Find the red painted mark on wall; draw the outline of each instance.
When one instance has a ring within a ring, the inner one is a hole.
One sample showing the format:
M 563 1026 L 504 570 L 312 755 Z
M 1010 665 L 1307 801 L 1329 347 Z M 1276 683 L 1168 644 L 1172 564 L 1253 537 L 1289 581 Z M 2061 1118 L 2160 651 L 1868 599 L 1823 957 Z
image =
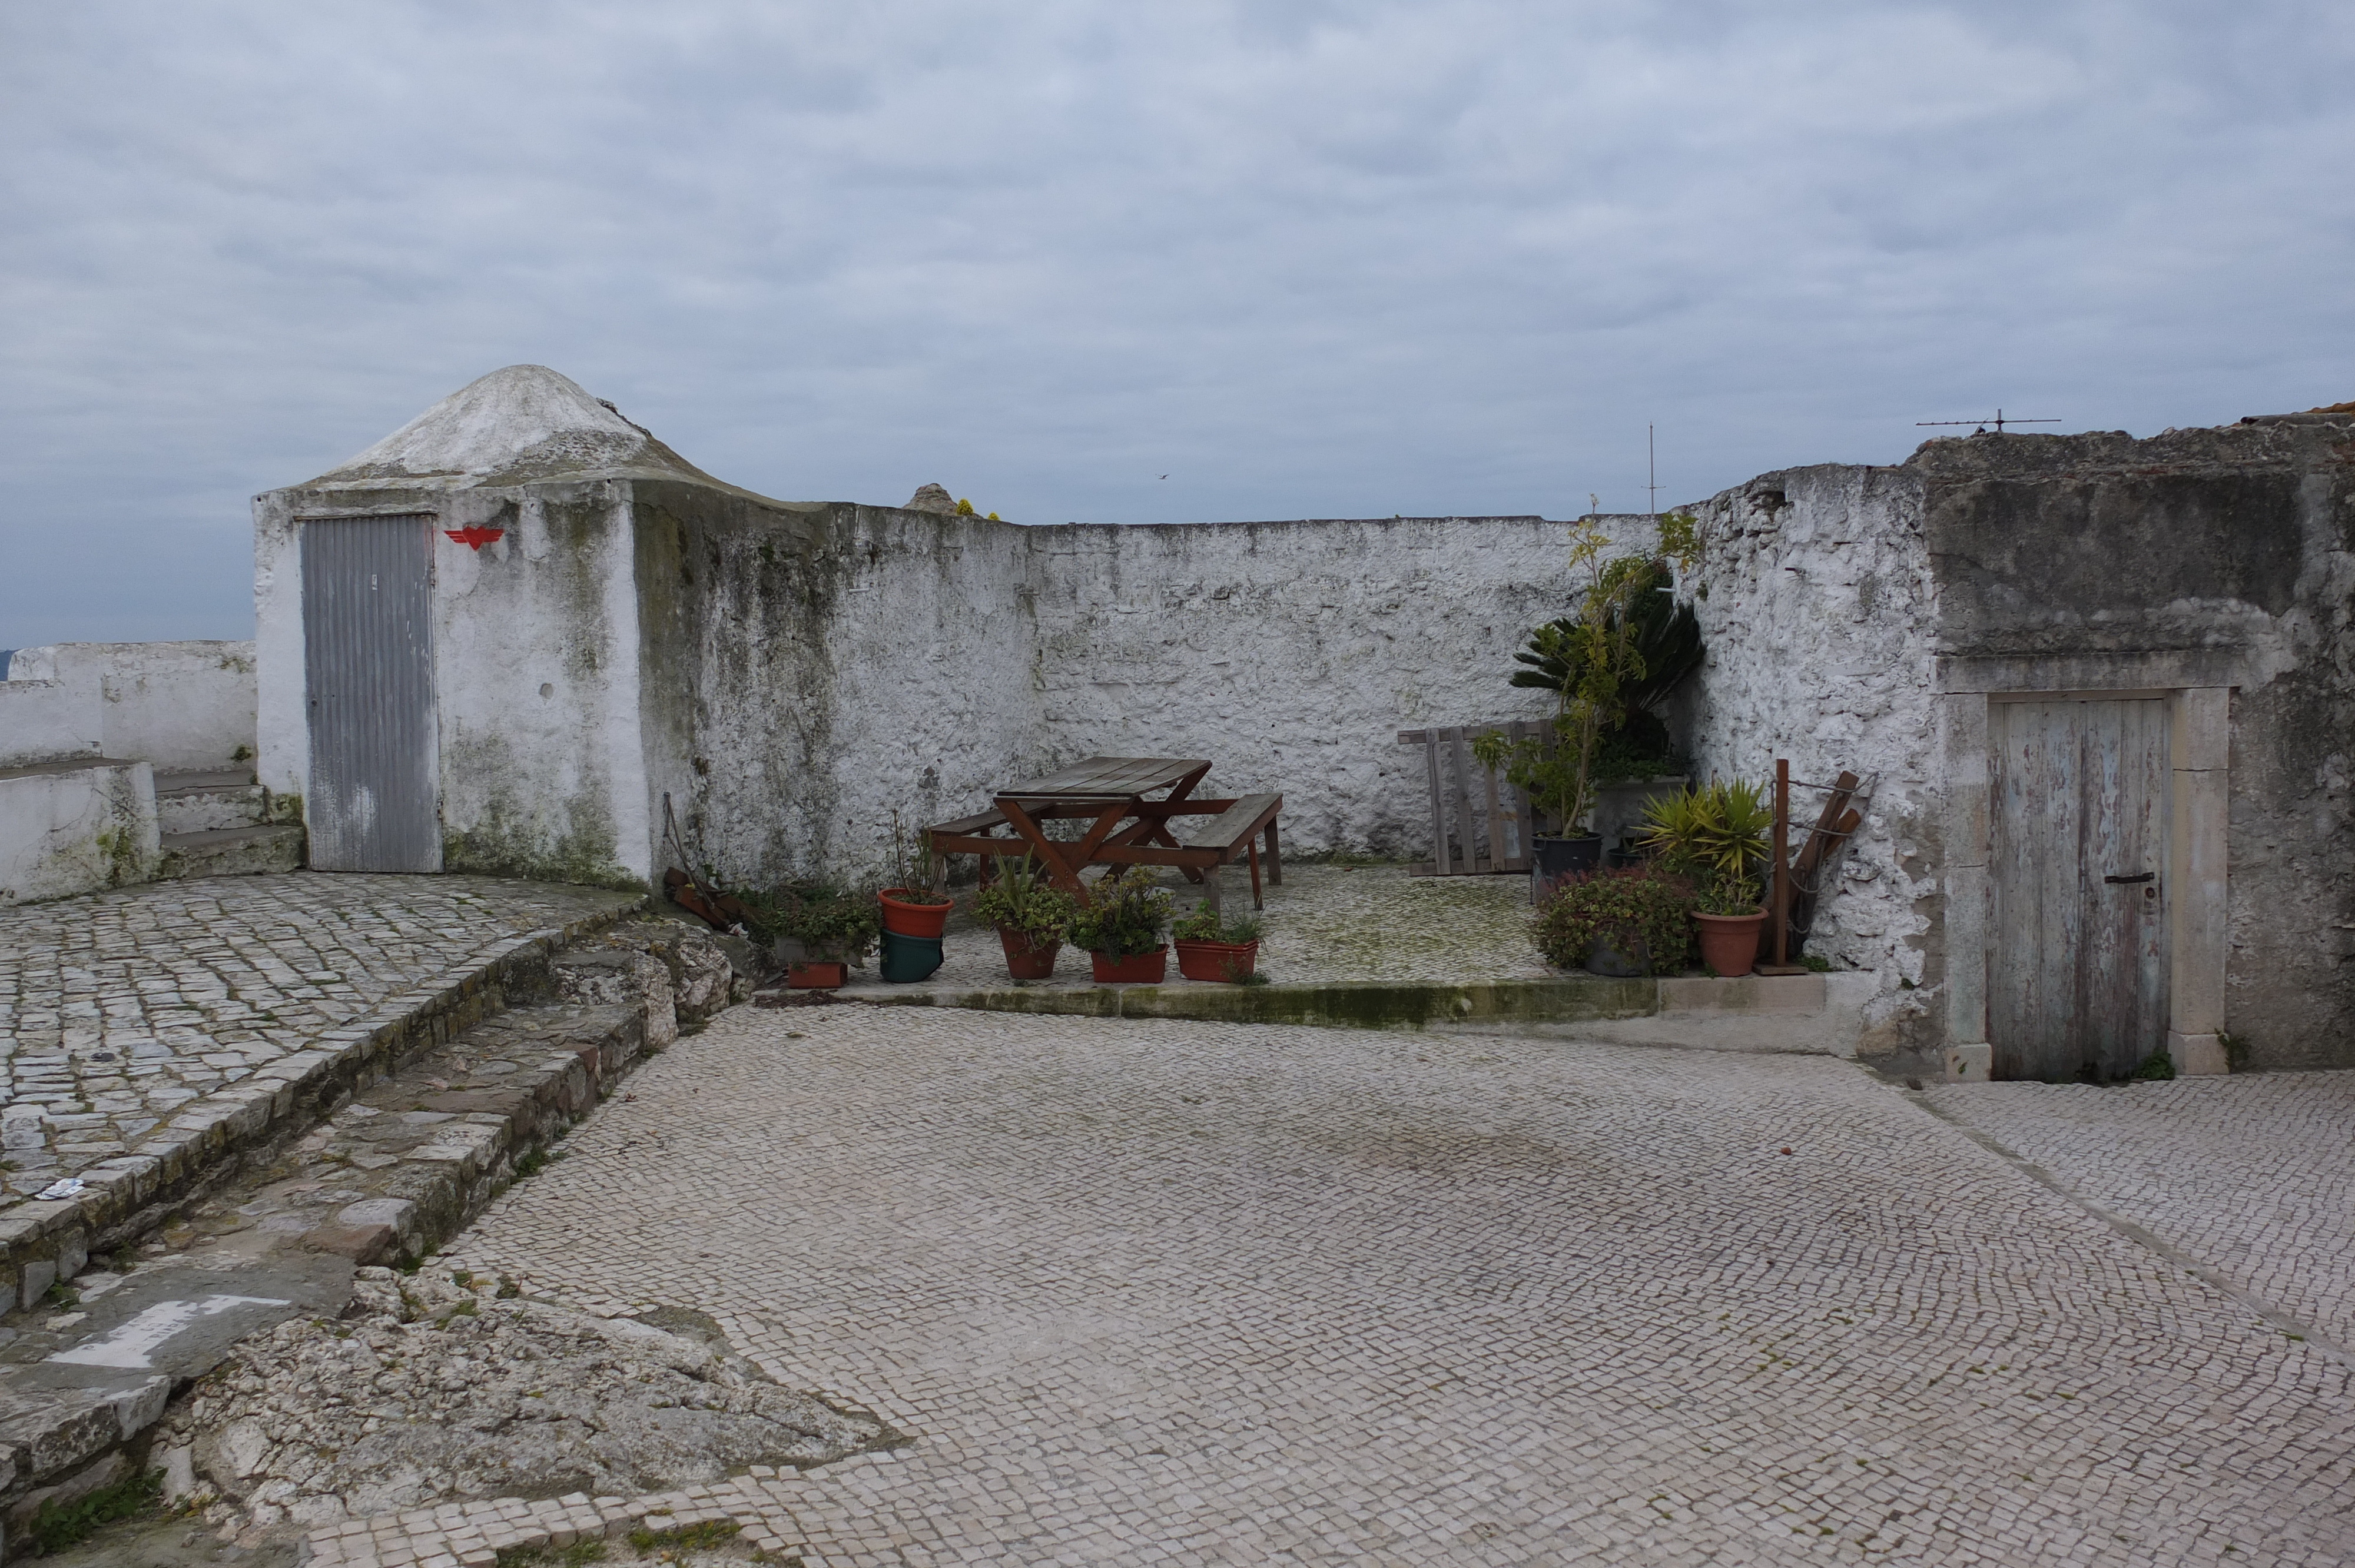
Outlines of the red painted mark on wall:
M 503 537 L 505 529 L 476 526 L 471 526 L 462 529 L 443 531 L 453 541 L 467 545 L 478 553 L 485 544 L 495 542 Z

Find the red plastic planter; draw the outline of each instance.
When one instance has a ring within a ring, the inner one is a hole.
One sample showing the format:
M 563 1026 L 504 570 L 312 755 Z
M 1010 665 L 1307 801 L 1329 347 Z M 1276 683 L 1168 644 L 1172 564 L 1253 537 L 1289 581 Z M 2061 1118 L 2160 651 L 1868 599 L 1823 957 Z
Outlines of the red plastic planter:
M 1158 984 L 1166 980 L 1167 951 L 1166 945 L 1150 952 L 1114 959 L 1101 951 L 1091 951 L 1093 980 L 1100 984 Z
M 1767 915 L 1764 910 L 1753 915 L 1728 916 L 1697 913 L 1693 916 L 1700 927 L 1700 944 L 1703 964 L 1720 977 L 1736 977 L 1749 974 L 1754 967 Z
M 1028 939 L 1011 930 L 1000 929 L 999 934 L 1010 977 L 1019 980 L 1042 980 L 1051 978 L 1057 958 L 1062 945 L 1060 939 L 1034 945 Z
M 847 984 L 848 967 L 847 962 L 796 961 L 788 963 L 787 984 L 789 989 L 837 989 Z
M 928 903 L 934 895 L 906 888 L 886 888 L 879 892 L 883 928 L 897 935 L 936 939 L 943 935 L 945 921 L 953 907 L 953 901 L 946 899 Z
M 1175 943 L 1180 974 L 1188 980 L 1218 982 L 1238 982 L 1253 973 L 1259 943 L 1235 944 L 1180 938 Z

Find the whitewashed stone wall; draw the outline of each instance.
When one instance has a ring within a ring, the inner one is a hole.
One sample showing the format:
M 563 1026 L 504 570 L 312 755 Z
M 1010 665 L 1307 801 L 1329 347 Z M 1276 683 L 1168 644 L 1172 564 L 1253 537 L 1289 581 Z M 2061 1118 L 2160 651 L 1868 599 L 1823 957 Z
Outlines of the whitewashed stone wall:
M 1882 992 L 1867 1010 L 1865 1051 L 1894 1049 L 1925 1030 L 1944 964 L 1938 938 L 1940 706 L 1934 690 L 1935 590 L 1923 535 L 1921 481 L 1903 470 L 1829 465 L 1767 474 L 1693 507 L 1706 541 L 1701 563 L 1680 586 L 1693 599 L 1706 643 L 1706 664 L 1683 700 L 1698 774 L 1772 783 L 1774 758 L 1788 758 L 1795 779 L 1828 782 L 1844 769 L 1872 778 L 1875 789 L 1863 823 L 1840 863 L 1837 892 L 1818 907 L 1808 948 L 1841 967 L 1876 972 Z M 1795 848 L 1823 796 L 1794 789 Z
M 1196 756 L 1215 763 L 1202 789 L 1222 795 L 1273 789 L 1285 795 L 1284 842 L 1303 853 L 1340 849 L 1412 856 L 1429 853 L 1427 789 L 1421 750 L 1398 743 L 1401 728 L 1543 716 L 1548 694 L 1510 686 L 1513 658 L 1533 626 L 1561 614 L 1568 596 L 1568 524 L 1532 517 L 1477 517 L 1029 529 L 1039 644 L 1039 762 L 1057 765 L 1092 754 Z
M 96 725 L 101 749 L 106 757 L 148 761 L 162 771 L 204 771 L 231 768 L 251 759 L 256 744 L 255 647 L 251 641 L 180 641 L 123 643 L 67 643 L 17 651 L 10 663 L 11 680 L 59 682 Z

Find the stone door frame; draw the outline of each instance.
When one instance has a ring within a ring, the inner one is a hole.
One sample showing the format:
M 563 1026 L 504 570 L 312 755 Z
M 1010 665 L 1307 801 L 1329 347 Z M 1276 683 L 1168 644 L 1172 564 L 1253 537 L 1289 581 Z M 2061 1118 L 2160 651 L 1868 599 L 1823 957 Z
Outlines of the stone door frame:
M 2169 1054 L 2181 1075 L 2223 1074 L 2229 906 L 2228 866 L 2230 714 L 2234 675 L 2229 657 L 2174 652 L 2053 658 L 1941 658 L 1937 671 L 1944 744 L 1945 826 L 1945 1070 L 1949 1081 L 1985 1082 L 1990 1075 L 1988 987 L 1996 935 L 1990 928 L 1992 758 L 1987 751 L 1992 705 L 2010 699 L 2157 697 L 2168 703 L 2170 789 L 2167 844 L 2169 975 Z

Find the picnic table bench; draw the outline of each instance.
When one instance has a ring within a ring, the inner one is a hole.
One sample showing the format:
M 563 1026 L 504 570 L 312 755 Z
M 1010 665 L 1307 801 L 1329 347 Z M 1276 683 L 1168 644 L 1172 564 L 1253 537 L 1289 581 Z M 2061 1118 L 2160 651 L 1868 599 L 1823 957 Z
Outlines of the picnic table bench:
M 1263 905 L 1260 842 L 1264 839 L 1268 882 L 1282 884 L 1278 823 L 1282 795 L 1268 792 L 1225 799 L 1196 799 L 1190 793 L 1211 765 L 1204 759 L 1096 758 L 997 790 L 991 810 L 924 830 L 934 857 L 970 853 L 980 857 L 982 879 L 990 879 L 993 857 L 1030 853 L 1053 881 L 1084 904 L 1087 894 L 1079 874 L 1092 864 L 1176 866 L 1199 885 L 1213 910 L 1221 906 L 1217 871 L 1240 858 L 1250 863 L 1255 908 Z M 1052 839 L 1043 825 L 1057 819 L 1088 821 L 1077 839 Z M 1199 824 L 1176 822 L 1174 819 L 1209 818 Z M 1151 791 L 1167 789 L 1166 796 L 1148 800 Z

